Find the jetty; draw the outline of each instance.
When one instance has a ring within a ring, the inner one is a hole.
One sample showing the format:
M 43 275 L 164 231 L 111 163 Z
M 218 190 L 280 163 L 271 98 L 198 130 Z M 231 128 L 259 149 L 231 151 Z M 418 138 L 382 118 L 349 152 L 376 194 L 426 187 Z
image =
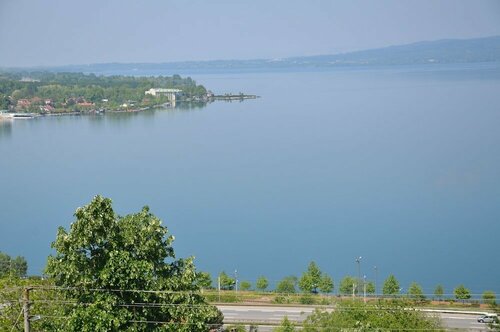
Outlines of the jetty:
M 226 94 L 222 95 L 214 95 L 210 97 L 214 100 L 234 101 L 244 100 L 249 99 L 255 99 L 260 98 L 260 97 L 256 95 L 238 94 Z

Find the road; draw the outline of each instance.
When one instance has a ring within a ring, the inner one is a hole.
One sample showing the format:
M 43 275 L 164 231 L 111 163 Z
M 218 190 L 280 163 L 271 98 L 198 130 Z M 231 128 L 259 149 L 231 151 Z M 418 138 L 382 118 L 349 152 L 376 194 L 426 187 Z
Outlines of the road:
M 479 315 L 475 315 L 455 313 L 440 313 L 439 315 L 441 319 L 444 326 L 449 329 L 453 328 L 457 329 L 461 329 L 469 331 L 488 331 L 487 324 L 476 322 Z
M 254 322 L 272 324 L 279 324 L 285 315 L 292 321 L 302 321 L 315 310 L 311 307 L 296 307 L 274 306 L 247 306 L 225 305 L 219 305 L 218 308 L 223 312 L 225 319 L 225 323 L 229 324 L 233 322 L 246 322 L 248 325 Z M 457 312 L 438 313 L 432 312 L 431 314 L 440 317 L 444 327 L 448 329 L 460 329 L 466 331 L 488 331 L 486 324 L 478 323 L 477 320 L 478 315 L 474 315 Z M 273 325 L 267 325 L 259 324 L 259 332 L 272 331 Z

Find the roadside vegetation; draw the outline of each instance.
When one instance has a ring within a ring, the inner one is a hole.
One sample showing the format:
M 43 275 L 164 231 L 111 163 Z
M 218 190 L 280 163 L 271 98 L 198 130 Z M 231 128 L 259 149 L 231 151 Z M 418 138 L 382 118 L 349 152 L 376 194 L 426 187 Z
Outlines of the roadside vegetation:
M 339 302 L 333 311 L 327 311 L 323 309 L 317 309 L 304 321 L 301 331 L 307 332 L 340 331 L 350 330 L 359 331 L 381 331 L 388 330 L 395 331 L 414 330 L 437 331 L 444 331 L 438 319 L 427 315 L 419 311 L 411 309 L 411 303 L 397 300 L 380 300 L 375 303 L 366 304 L 361 301 L 356 300 Z M 287 332 L 298 331 L 293 324 L 285 317 L 281 325 L 273 330 L 277 332 Z

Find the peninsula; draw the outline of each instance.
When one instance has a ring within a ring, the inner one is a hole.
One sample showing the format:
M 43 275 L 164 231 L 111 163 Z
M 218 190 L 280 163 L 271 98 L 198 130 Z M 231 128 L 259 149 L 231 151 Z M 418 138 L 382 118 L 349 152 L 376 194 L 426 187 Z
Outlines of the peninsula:
M 240 100 L 258 97 L 253 95 L 237 94 L 216 95 L 189 77 L 184 78 L 178 75 L 151 77 L 119 76 L 98 76 L 94 74 L 41 72 L 6 72 L 0 74 L 0 111 L 14 113 L 32 113 L 42 115 L 71 114 L 91 114 L 107 112 L 136 112 L 152 108 L 163 107 L 173 108 L 180 104 L 188 105 L 193 104 L 202 105 L 217 100 Z

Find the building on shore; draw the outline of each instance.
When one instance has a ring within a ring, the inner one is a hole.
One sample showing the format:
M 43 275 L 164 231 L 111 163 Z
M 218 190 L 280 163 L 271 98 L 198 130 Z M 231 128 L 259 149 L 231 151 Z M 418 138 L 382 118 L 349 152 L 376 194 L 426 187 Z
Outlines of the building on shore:
M 165 96 L 168 98 L 170 102 L 175 102 L 176 100 L 177 95 L 181 93 L 183 91 L 179 89 L 155 88 L 152 88 L 144 92 L 146 95 L 159 96 Z

